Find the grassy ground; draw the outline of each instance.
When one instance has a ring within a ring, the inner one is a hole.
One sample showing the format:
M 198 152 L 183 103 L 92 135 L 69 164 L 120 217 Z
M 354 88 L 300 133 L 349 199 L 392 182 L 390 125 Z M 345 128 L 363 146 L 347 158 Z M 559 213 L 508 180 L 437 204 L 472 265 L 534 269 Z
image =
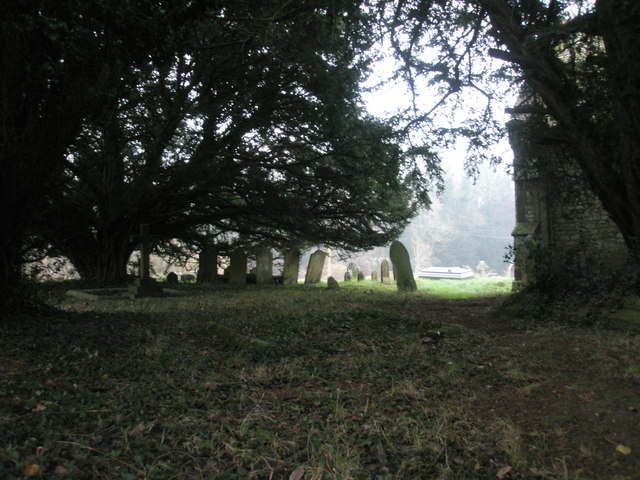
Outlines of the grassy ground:
M 496 316 L 492 311 L 510 287 L 504 279 L 419 281 L 419 292 L 402 295 L 376 282 L 355 283 L 334 292 L 321 288 L 252 287 L 245 289 L 192 287 L 190 296 L 140 300 L 106 299 L 93 302 L 63 299 L 55 289 L 46 293 L 62 312 L 54 317 L 25 319 L 21 326 L 0 332 L 0 479 L 24 478 L 275 479 L 637 479 L 640 468 L 640 337 L 624 332 L 545 327 L 527 330 L 516 319 Z

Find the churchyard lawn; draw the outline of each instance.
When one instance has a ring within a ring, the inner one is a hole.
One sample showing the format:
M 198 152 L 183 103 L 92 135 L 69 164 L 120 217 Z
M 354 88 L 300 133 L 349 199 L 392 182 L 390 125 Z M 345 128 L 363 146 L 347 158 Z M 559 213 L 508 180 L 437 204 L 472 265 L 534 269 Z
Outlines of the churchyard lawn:
M 321 284 L 311 287 L 189 287 L 191 296 L 131 300 L 116 297 L 87 301 L 64 297 L 60 288 L 46 289 L 46 298 L 60 310 L 57 315 L 25 318 L 20 326 L 0 330 L 0 478 L 219 479 L 618 479 L 635 479 L 640 469 L 640 338 L 636 333 L 551 326 L 527 328 L 519 318 L 495 313 L 510 288 L 505 279 L 418 280 L 418 292 L 401 293 L 376 281 L 341 283 L 339 290 L 328 290 Z

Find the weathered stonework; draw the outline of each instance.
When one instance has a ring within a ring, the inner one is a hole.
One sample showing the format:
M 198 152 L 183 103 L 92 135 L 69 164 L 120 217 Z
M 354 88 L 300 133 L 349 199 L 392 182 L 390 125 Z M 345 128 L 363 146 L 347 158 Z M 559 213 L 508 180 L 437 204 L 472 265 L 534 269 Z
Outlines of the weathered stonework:
M 619 268 L 627 259 L 627 250 L 621 234 L 595 195 L 591 192 L 576 163 L 555 147 L 536 145 L 527 136 L 527 120 L 515 119 L 508 122 L 509 137 L 514 156 L 514 174 L 516 213 L 516 226 L 513 231 L 515 255 L 514 290 L 536 283 L 533 277 L 533 260 L 530 255 L 531 250 L 539 246 L 551 249 L 572 248 L 586 240 L 598 251 L 599 257 L 613 268 Z

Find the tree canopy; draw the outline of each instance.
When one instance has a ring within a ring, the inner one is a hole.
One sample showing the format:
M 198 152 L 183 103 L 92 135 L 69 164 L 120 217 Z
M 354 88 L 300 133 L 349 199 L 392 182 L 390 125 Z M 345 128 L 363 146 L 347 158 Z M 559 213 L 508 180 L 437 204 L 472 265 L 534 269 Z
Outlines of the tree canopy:
M 104 98 L 121 83 L 125 69 L 143 65 L 151 54 L 157 51 L 167 26 L 181 25 L 198 15 L 199 6 L 195 1 L 187 5 L 182 1 L 146 2 L 86 2 L 71 0 L 63 2 L 40 0 L 31 2 L 3 2 L 0 6 L 0 160 L 0 207 L 3 232 L 0 242 L 0 298 L 3 301 L 14 297 L 20 276 L 21 254 L 27 235 L 33 233 L 34 218 L 46 207 L 48 194 L 55 194 L 68 149 L 81 132 L 85 119 L 105 108 Z
M 103 37 L 94 47 L 107 51 L 114 42 L 124 45 L 119 58 L 107 56 L 119 69 L 107 86 L 92 93 L 98 106 L 81 111 L 76 126 L 42 184 L 46 193 L 29 228 L 35 236 L 71 259 L 83 276 L 107 282 L 124 278 L 126 262 L 134 246 L 128 240 L 141 223 L 149 223 L 155 233 L 166 239 L 177 237 L 187 242 L 203 242 L 230 231 L 266 243 L 313 241 L 341 247 L 366 248 L 395 239 L 419 206 L 428 204 L 429 180 L 417 166 L 417 155 L 409 155 L 400 148 L 402 133 L 364 114 L 358 87 L 370 64 L 367 55 L 374 18 L 363 11 L 359 2 L 331 2 L 317 6 L 316 2 L 201 2 L 190 4 L 198 15 L 184 9 L 158 31 L 139 59 L 127 57 L 126 44 L 139 39 Z
M 414 138 L 410 130 L 419 125 L 430 144 L 447 143 L 446 132 L 466 136 L 478 152 L 504 131 L 493 114 L 497 75 L 526 94 L 512 112 L 541 116 L 554 130 L 553 139 L 575 158 L 590 185 L 623 234 L 632 255 L 637 259 L 640 234 L 640 147 L 637 132 L 640 5 L 630 0 L 393 0 L 270 2 L 201 0 L 197 1 L 60 2 L 5 2 L 0 8 L 1 88 L 1 202 L 4 232 L 0 249 L 1 291 L 18 280 L 21 250 L 28 235 L 36 235 L 69 254 L 82 247 L 118 260 L 107 265 L 93 255 L 74 260 L 92 275 L 109 279 L 121 274 L 122 260 L 132 248 L 125 239 L 141 222 L 152 223 L 157 233 L 195 238 L 233 231 L 282 242 L 303 237 L 341 246 L 365 247 L 396 237 L 419 204 L 428 204 L 429 173 L 439 173 L 432 152 L 424 147 L 405 152 L 400 145 Z M 374 120 L 364 113 L 358 90 L 374 55 L 373 45 L 385 37 L 404 67 L 399 74 L 413 87 L 423 83 L 439 95 L 404 124 Z M 471 89 L 487 101 L 475 110 L 476 115 L 445 130 L 434 121 L 434 112 L 455 106 L 463 90 Z M 417 168 L 420 155 L 432 172 Z

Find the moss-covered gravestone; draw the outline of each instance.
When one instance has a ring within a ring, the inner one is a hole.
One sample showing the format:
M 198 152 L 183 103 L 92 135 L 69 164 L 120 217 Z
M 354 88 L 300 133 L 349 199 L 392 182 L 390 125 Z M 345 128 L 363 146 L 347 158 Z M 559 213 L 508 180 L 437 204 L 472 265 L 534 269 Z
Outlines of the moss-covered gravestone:
M 247 254 L 243 251 L 237 250 L 230 253 L 229 278 L 229 284 L 243 285 L 247 283 Z
M 338 281 L 332 276 L 330 276 L 327 280 L 327 289 L 333 290 L 341 288 L 339 286 L 339 285 Z
M 381 264 L 381 283 L 386 284 L 390 284 L 390 271 L 389 262 L 385 259 L 384 259 Z
M 284 255 L 283 278 L 283 285 L 296 285 L 298 282 L 299 269 L 300 257 L 300 251 L 296 249 L 292 249 L 287 251 Z
M 413 291 L 417 290 L 415 279 L 414 279 L 411 265 L 409 255 L 404 245 L 398 241 L 393 241 L 390 247 L 390 256 L 398 289 L 400 291 Z
M 310 257 L 308 266 L 305 278 L 305 285 L 308 284 L 318 283 L 320 281 L 324 266 L 325 260 L 328 254 L 320 250 L 316 250 Z
M 199 263 L 197 277 L 197 283 L 213 283 L 217 281 L 217 270 L 218 266 L 217 261 L 218 252 L 216 248 L 212 246 L 205 246 L 199 254 Z
M 256 255 L 256 284 L 269 284 L 272 282 L 273 272 L 273 255 L 271 249 L 266 247 L 257 248 Z
M 371 280 L 377 280 L 378 278 L 377 272 L 374 269 L 371 273 Z

